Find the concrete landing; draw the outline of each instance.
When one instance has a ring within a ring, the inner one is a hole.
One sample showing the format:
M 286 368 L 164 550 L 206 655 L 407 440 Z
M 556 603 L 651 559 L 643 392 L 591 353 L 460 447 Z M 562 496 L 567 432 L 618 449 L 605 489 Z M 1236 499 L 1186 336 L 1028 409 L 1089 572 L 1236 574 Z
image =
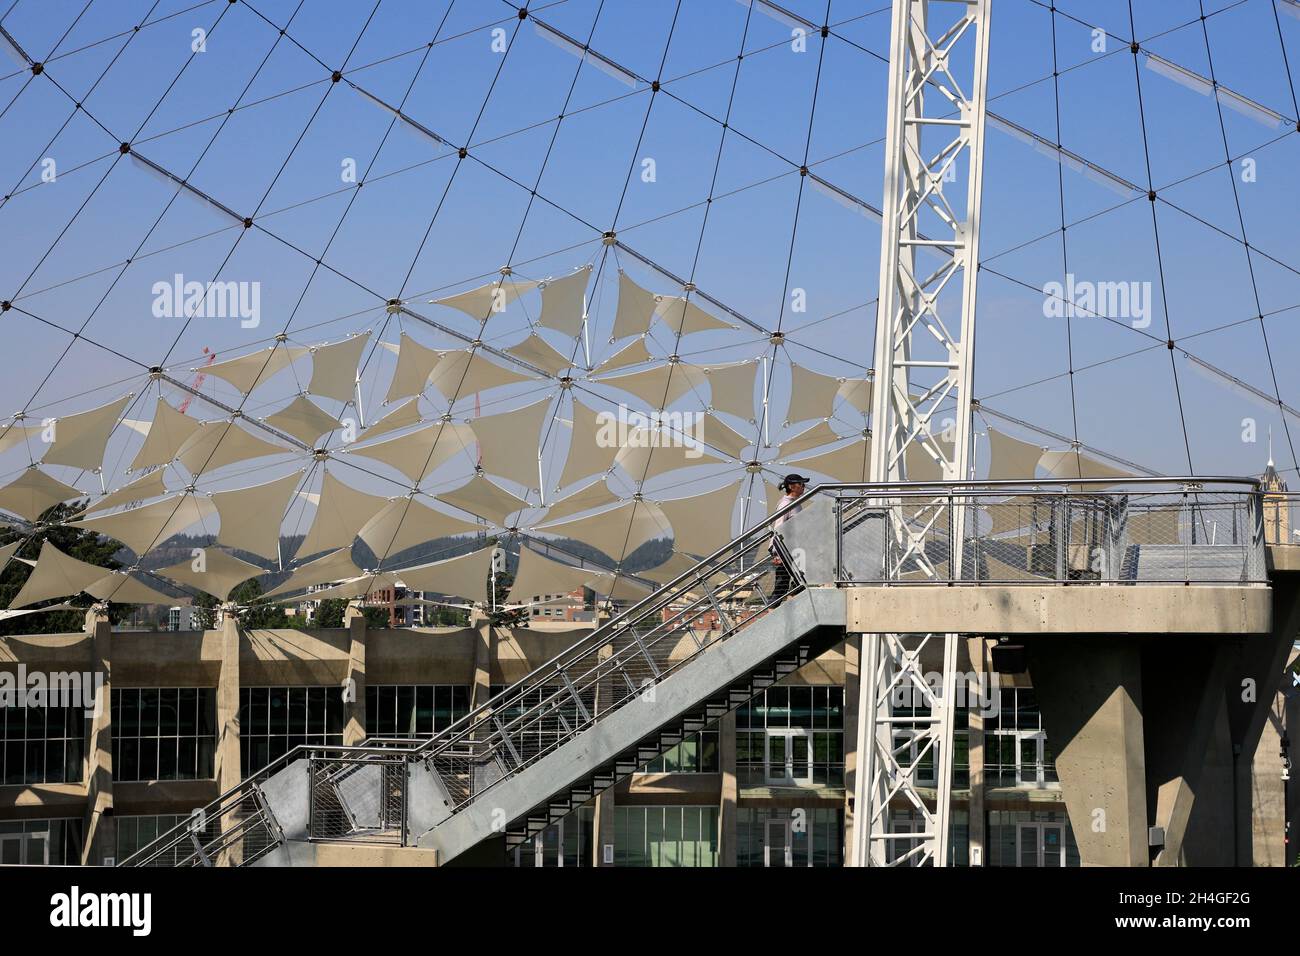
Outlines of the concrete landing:
M 1026 585 L 1004 586 L 874 586 L 847 588 L 847 627 L 850 632 L 901 633 L 956 632 L 987 635 L 1020 634 L 1102 635 L 1131 634 L 1264 634 L 1272 630 L 1272 592 L 1268 586 L 1170 586 Z

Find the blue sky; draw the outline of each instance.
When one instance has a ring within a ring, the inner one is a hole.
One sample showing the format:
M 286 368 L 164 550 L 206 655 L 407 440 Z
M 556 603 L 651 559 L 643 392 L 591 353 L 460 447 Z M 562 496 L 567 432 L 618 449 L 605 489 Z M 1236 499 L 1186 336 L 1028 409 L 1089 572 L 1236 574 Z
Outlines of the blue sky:
M 665 81 L 658 96 L 579 61 L 497 0 L 275 0 L 188 2 L 17 0 L 0 23 L 29 53 L 50 63 L 42 78 L 0 60 L 0 186 L 0 290 L 28 312 L 85 335 L 84 341 L 14 310 L 5 314 L 11 348 L 0 411 L 53 415 L 86 409 L 141 386 L 143 366 L 164 362 L 185 379 L 206 346 L 226 357 L 254 349 L 285 328 L 294 342 L 331 341 L 364 328 L 395 342 L 400 327 L 433 347 L 456 343 L 410 321 L 385 320 L 383 297 L 426 299 L 479 285 L 509 261 L 520 275 L 542 279 L 593 262 L 602 276 L 592 291 L 592 360 L 608 356 L 618 265 L 653 292 L 677 292 L 664 275 L 601 247 L 598 231 L 613 228 L 630 247 L 789 341 L 775 361 L 768 435 L 774 440 L 803 426 L 782 428 L 790 363 L 849 377 L 871 365 L 880 224 L 799 185 L 798 163 L 875 206 L 880 204 L 889 17 L 882 1 L 786 0 L 801 17 L 837 26 L 794 52 L 788 24 L 732 0 L 566 0 L 534 6 L 534 15 L 639 75 Z M 1215 100 L 1159 74 L 1129 52 L 1130 4 L 1116 0 L 1057 0 L 1058 15 L 1031 0 L 997 0 L 991 41 L 990 110 L 1055 142 L 1084 158 L 1160 195 L 1154 215 L 1145 195 L 1126 196 L 1066 168 L 1010 135 L 987 131 L 975 392 L 990 408 L 1168 474 L 1187 471 L 1186 420 L 1195 474 L 1259 473 L 1270 426 L 1279 467 L 1295 468 L 1278 409 L 1185 360 L 1181 348 L 1264 392 L 1299 406 L 1300 255 L 1294 228 L 1300 163 L 1292 79 L 1300 70 L 1300 22 L 1265 0 L 1206 0 L 1209 52 L 1195 0 L 1135 0 L 1132 15 L 1144 50 L 1208 76 L 1271 109 L 1291 124 L 1275 130 L 1231 108 L 1221 114 Z M 1063 279 L 1062 200 L 1069 271 L 1085 281 L 1152 283 L 1155 309 L 1145 336 L 1124 320 L 1045 318 L 1043 284 Z M 150 312 L 154 282 L 186 279 L 260 282 L 262 323 L 254 330 L 228 319 L 159 319 Z M 762 335 L 747 329 L 690 336 L 680 351 L 700 365 L 772 354 Z M 115 149 L 121 139 L 259 225 L 249 230 L 153 178 Z M 393 104 L 453 145 L 469 144 L 470 161 L 402 126 L 353 89 L 350 82 Z M 494 344 L 518 342 L 537 314 L 528 301 L 487 328 Z M 376 351 L 366 378 L 367 419 L 378 415 L 392 355 Z M 257 390 L 246 407 L 257 415 L 281 406 L 297 389 L 288 379 Z M 543 392 L 526 387 L 483 400 L 493 411 L 524 405 Z M 1052 448 L 1062 443 L 992 416 L 979 422 Z M 477 330 L 463 315 L 422 303 L 422 311 L 470 335 Z M 347 159 L 372 180 L 358 192 L 339 175 Z M 1254 160 L 1254 182 L 1224 162 L 1227 153 Z M 843 406 L 831 426 L 845 435 L 862 424 Z M 807 291 L 807 313 L 791 312 L 789 290 Z M 240 396 L 211 379 L 205 388 L 234 405 Z M 41 182 L 42 158 L 55 160 L 58 180 Z M 206 30 L 206 52 L 191 53 L 194 29 Z M 1110 32 L 1104 53 L 1095 50 L 1094 26 Z M 1243 419 L 1254 419 L 1257 442 L 1243 442 Z M 655 160 L 655 182 L 639 176 L 645 158 Z M 329 68 L 341 69 L 350 83 L 331 84 Z M 509 52 L 492 49 L 498 27 Z

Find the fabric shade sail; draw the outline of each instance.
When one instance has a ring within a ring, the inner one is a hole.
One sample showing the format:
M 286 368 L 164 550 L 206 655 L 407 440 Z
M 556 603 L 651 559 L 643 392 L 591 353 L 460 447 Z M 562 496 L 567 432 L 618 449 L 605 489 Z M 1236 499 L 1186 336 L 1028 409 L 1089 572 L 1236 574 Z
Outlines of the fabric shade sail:
M 158 574 L 190 586 L 200 591 L 210 594 L 220 600 L 225 600 L 236 587 L 249 579 L 259 577 L 267 573 L 265 569 L 235 557 L 217 548 L 201 549 L 201 553 L 190 559 L 159 570 Z
M 354 400 L 358 366 L 371 333 L 367 331 L 336 343 L 313 346 L 310 350 L 312 357 L 312 373 L 307 389 L 310 394 L 345 402 Z
M 93 471 L 101 466 L 109 437 L 133 395 L 129 394 L 96 409 L 58 418 L 52 427 L 53 439 L 48 445 L 42 460 L 44 464 L 59 464 Z

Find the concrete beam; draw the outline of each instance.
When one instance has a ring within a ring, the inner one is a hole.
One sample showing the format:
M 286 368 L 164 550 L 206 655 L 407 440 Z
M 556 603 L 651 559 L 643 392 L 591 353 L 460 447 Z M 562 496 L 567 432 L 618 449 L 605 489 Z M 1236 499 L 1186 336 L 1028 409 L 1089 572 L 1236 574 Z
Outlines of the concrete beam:
M 350 604 L 345 611 L 344 623 L 348 630 L 350 647 L 347 680 L 351 695 L 346 704 L 347 721 L 343 734 L 343 743 L 346 747 L 359 745 L 366 739 L 365 707 L 366 693 L 366 663 L 367 621 L 360 608 Z
M 1064 635 L 1149 634 L 1264 634 L 1272 628 L 1272 594 L 1267 586 L 1139 586 L 1125 587 L 1025 585 L 1019 586 L 941 587 L 867 586 L 848 589 L 847 627 L 850 632 L 928 633 L 950 631 L 956 621 L 962 634 L 1060 634 Z
M 111 627 L 107 614 L 92 609 L 86 613 L 86 629 L 92 640 L 92 671 L 97 681 L 102 681 L 97 688 L 97 714 L 92 717 L 86 759 L 87 801 L 83 821 L 82 865 L 101 865 L 106 859 L 116 857 L 116 839 L 114 821 L 111 702 Z

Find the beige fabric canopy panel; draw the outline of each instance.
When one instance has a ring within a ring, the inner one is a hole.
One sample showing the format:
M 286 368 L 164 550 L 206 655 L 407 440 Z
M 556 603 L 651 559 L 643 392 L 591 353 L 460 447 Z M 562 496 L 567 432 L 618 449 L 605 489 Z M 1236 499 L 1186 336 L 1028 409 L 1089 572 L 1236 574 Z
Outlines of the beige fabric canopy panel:
M 658 506 L 671 524 L 675 551 L 708 556 L 732 540 L 732 521 L 739 492 L 743 479 L 711 491 L 690 497 L 659 501 Z
M 1063 479 L 1131 478 L 1136 476 L 1132 473 L 1100 462 L 1072 450 L 1065 451 L 1044 451 L 1038 463 L 1052 478 Z
M 308 446 L 315 447 L 319 438 L 340 427 L 338 419 L 324 411 L 304 396 L 299 395 L 289 405 L 265 419 L 266 423 L 277 430 L 289 434 Z
M 87 508 L 87 512 L 103 511 L 129 504 L 140 502 L 165 495 L 167 491 L 164 482 L 164 469 L 156 469 L 140 476 L 97 500 L 92 501 Z
M 180 448 L 176 457 L 192 475 L 208 474 L 228 465 L 258 458 L 290 454 L 293 450 L 262 440 L 240 426 L 226 420 L 199 422 L 200 427 Z
M 325 468 L 315 516 L 311 527 L 299 548 L 298 555 L 307 556 L 335 548 L 351 545 L 357 536 L 357 532 L 389 504 L 387 498 L 359 491 L 344 483 Z
M 282 342 L 278 342 L 270 348 L 206 366 L 201 370 L 227 382 L 243 393 L 251 392 L 256 386 L 267 381 L 310 351 L 305 347 L 288 345 Z
M 420 394 L 424 389 L 430 377 L 441 358 L 441 353 L 437 350 L 426 347 L 403 331 L 399 337 L 398 358 L 396 368 L 385 398 L 386 403 L 402 398 Z
M 653 410 L 664 409 L 693 390 L 702 396 L 706 378 L 701 369 L 682 362 L 667 362 L 652 368 L 616 376 L 600 376 L 594 380 L 603 384 L 626 391 L 641 399 Z
M 641 287 L 620 269 L 617 309 L 612 334 L 613 339 L 620 339 L 632 335 L 643 335 L 647 332 L 654 317 L 657 304 L 657 296 Z
M 704 413 L 703 440 L 706 445 L 719 450 L 733 458 L 740 458 L 745 449 L 755 444 L 754 440 L 738 432 L 711 413 Z
M 504 350 L 522 361 L 534 366 L 552 376 L 557 376 L 571 367 L 572 363 L 569 357 L 560 352 L 538 334 L 534 332 L 521 342 Z
M 43 542 L 36 565 L 11 603 L 9 609 L 19 609 L 44 600 L 74 596 L 106 577 L 108 569 L 75 559 L 61 551 L 47 540 Z
M 120 541 L 138 555 L 142 555 L 173 537 L 197 525 L 202 525 L 204 532 L 210 533 L 214 527 L 217 510 L 211 499 L 188 491 L 184 491 L 143 506 L 102 516 L 82 519 L 70 523 L 85 529 Z
M 842 482 L 867 482 L 870 465 L 870 439 L 860 437 L 841 446 L 820 454 L 791 460 L 786 463 L 794 471 L 810 470 Z
M 703 370 L 710 385 L 709 406 L 714 410 L 733 414 L 747 421 L 753 421 L 755 417 L 755 402 L 754 395 L 758 363 L 755 359 L 723 365 L 707 367 Z
M 485 471 L 514 481 L 526 488 L 537 488 L 540 483 L 536 450 L 539 446 L 542 425 L 550 418 L 551 396 L 526 406 L 499 414 L 474 418 L 473 430 L 478 442 L 482 466 Z
M 700 446 L 686 447 L 683 437 L 665 429 L 652 429 L 637 427 L 629 431 L 626 445 L 618 451 L 615 461 L 633 481 L 638 483 L 677 469 L 701 465 L 722 463 L 723 459 L 709 453 Z
M 430 301 L 437 304 L 457 309 L 478 322 L 486 321 L 495 313 L 503 311 L 512 303 L 537 287 L 539 283 L 533 280 L 521 279 L 509 275 L 466 292 Z
M 408 588 L 464 598 L 475 603 L 485 605 L 489 603 L 488 580 L 495 545 L 489 545 L 467 554 L 444 560 L 391 572 Z
M 358 535 L 380 560 L 435 539 L 481 530 L 479 525 L 437 511 L 410 497 L 403 497 L 390 502 L 361 528 Z
M 842 384 L 841 379 L 819 373 L 795 364 L 791 362 L 791 373 L 792 377 L 791 396 L 786 416 L 787 423 L 794 423 L 814 418 L 825 419 L 831 416 L 834 404 Z
M 576 337 L 581 331 L 585 315 L 585 292 L 593 268 L 589 263 L 566 277 L 548 280 L 541 285 L 542 311 L 538 324 L 561 332 L 570 337 Z
M 344 547 L 302 565 L 294 570 L 287 580 L 266 593 L 266 598 L 303 589 L 321 583 L 351 579 L 362 574 L 362 570 L 350 559 L 351 547 Z
M 54 440 L 48 445 L 42 460 L 44 464 L 59 464 L 89 470 L 98 469 L 102 464 L 108 440 L 133 395 L 129 394 L 96 409 L 59 418 L 53 425 Z
M 131 471 L 172 462 L 180 451 L 201 427 L 201 423 L 178 411 L 160 397 L 156 404 L 154 416 L 142 446 L 137 453 L 131 465 Z
M 778 451 L 778 457 L 786 457 L 804 452 L 840 441 L 847 437 L 836 433 L 830 427 L 828 421 L 821 420 L 780 443 Z
M 310 394 L 347 402 L 355 400 L 355 388 L 360 360 L 371 334 L 367 331 L 336 343 L 313 346 L 310 350 L 312 357 L 312 373 L 307 389 Z
M 267 573 L 264 569 L 235 557 L 214 547 L 200 549 L 201 553 L 187 560 L 159 570 L 158 574 L 190 586 L 198 590 L 212 595 L 220 600 L 225 600 L 236 587 L 249 579 L 259 577 Z
M 444 354 L 430 377 L 430 383 L 450 401 L 493 388 L 537 380 L 532 377 L 494 363 L 478 350 L 448 352 Z
M 619 450 L 617 445 L 599 440 L 602 420 L 601 415 L 574 399 L 572 405 L 571 440 L 559 484 L 563 488 L 580 479 L 599 473 L 603 474 L 609 471 Z
M 30 440 L 43 429 L 39 426 L 25 426 L 15 423 L 0 427 L 0 454 L 11 448 Z
M 114 571 L 85 588 L 86 592 L 101 601 L 112 601 L 128 604 L 146 604 L 188 606 L 193 600 L 187 595 L 179 596 L 167 594 L 152 587 L 138 576 L 123 571 Z
M 639 336 L 620 349 L 602 363 L 597 369 L 603 374 L 616 370 L 650 362 L 662 360 L 650 353 L 646 345 L 644 336 Z
M 541 599 L 544 594 L 565 593 L 581 587 L 595 587 L 597 583 L 610 577 L 609 573 L 593 568 L 579 568 L 545 556 L 525 546 L 521 546 L 519 562 L 509 594 L 509 601 L 513 604 L 527 604 Z
M 550 504 L 545 517 L 549 521 L 557 521 L 562 518 L 615 503 L 619 500 L 609 489 L 604 476 L 602 475 L 594 478 L 574 492 Z
M 37 468 L 27 468 L 17 479 L 0 488 L 0 508 L 18 515 L 34 523 L 49 508 L 82 495 L 79 490 L 56 479 Z
M 407 477 L 413 484 L 417 484 L 439 467 L 458 454 L 472 455 L 476 440 L 474 433 L 468 425 L 438 421 L 404 435 L 360 447 L 350 446 L 347 453 L 375 459 L 389 465 Z
M 987 431 L 990 459 L 988 474 L 990 480 L 1034 479 L 1039 460 L 1043 454 L 1043 449 L 1039 446 L 1013 438 L 989 427 Z
M 279 553 L 281 523 L 289 502 L 302 479 L 302 470 L 273 481 L 236 490 L 213 493 L 211 500 L 220 518 L 219 542 L 227 547 L 241 550 L 266 558 L 275 558 Z
M 657 507 L 648 502 L 630 500 L 607 511 L 546 526 L 539 526 L 537 530 L 550 534 L 574 539 L 590 545 L 615 560 L 620 560 L 648 541 L 667 535 L 668 522 Z
M 423 417 L 420 411 L 418 397 L 412 397 L 396 407 L 380 420 L 373 423 L 364 430 L 358 437 L 358 441 L 368 441 L 387 433 L 413 425 L 422 421 Z
M 510 515 L 530 507 L 526 501 L 511 494 L 490 481 L 481 474 L 476 474 L 467 484 L 452 491 L 438 493 L 436 497 L 443 502 L 498 525 L 505 526 Z
M 719 329 L 734 329 L 735 326 L 714 316 L 697 306 L 694 301 L 684 296 L 659 296 L 656 305 L 655 312 L 675 335 L 687 335 L 696 332 Z

